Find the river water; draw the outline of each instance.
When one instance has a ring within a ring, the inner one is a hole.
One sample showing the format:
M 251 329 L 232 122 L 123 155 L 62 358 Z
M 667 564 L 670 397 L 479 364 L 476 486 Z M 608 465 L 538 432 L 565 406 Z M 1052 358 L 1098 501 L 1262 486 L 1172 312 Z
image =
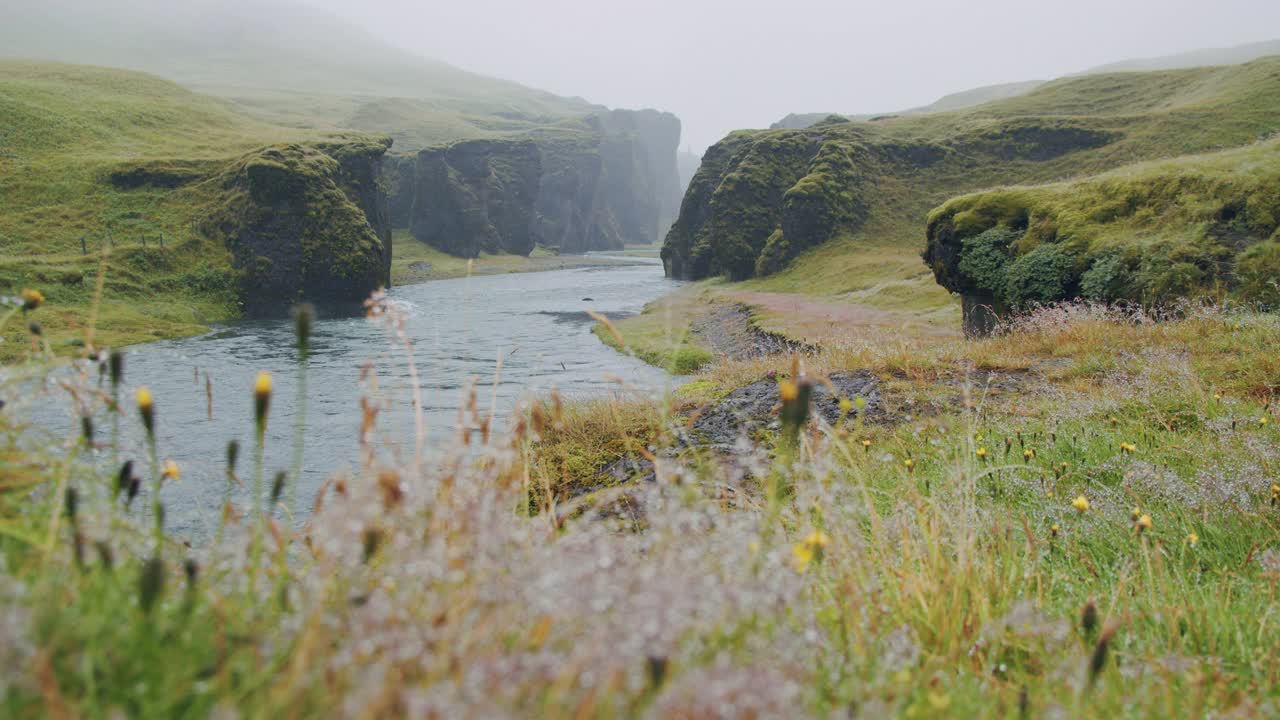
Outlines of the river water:
M 592 334 L 587 309 L 615 317 L 634 313 L 674 287 L 656 260 L 638 258 L 636 264 L 531 273 L 480 276 L 393 288 L 387 297 L 403 317 L 406 335 L 413 342 L 430 446 L 453 439 L 464 388 L 474 381 L 482 409 L 488 409 L 495 388 L 500 426 L 521 396 L 555 390 L 568 397 L 605 393 L 661 394 L 677 381 L 665 373 L 608 347 Z M 130 411 L 134 387 L 146 384 L 155 396 L 159 456 L 179 462 L 183 477 L 163 490 L 168 528 L 188 535 L 203 536 L 215 522 L 228 485 L 224 473 L 227 442 L 235 437 L 241 444 L 239 476 L 252 477 L 252 386 L 258 371 L 271 371 L 274 381 L 266 443 L 266 478 L 290 466 L 297 408 L 297 358 L 291 321 L 240 321 L 200 336 L 133 347 L 125 352 Z M 335 473 L 358 464 L 362 397 L 369 395 L 370 382 L 361 380 L 362 368 L 372 362 L 381 410 L 377 419 L 383 447 L 402 448 L 411 457 L 413 426 L 409 361 L 385 327 L 361 316 L 317 320 L 307 374 L 304 469 L 297 483 L 295 510 L 304 516 L 317 488 Z M 122 422 L 124 457 L 144 458 L 141 427 L 132 410 Z M 109 426 L 99 419 L 100 439 Z

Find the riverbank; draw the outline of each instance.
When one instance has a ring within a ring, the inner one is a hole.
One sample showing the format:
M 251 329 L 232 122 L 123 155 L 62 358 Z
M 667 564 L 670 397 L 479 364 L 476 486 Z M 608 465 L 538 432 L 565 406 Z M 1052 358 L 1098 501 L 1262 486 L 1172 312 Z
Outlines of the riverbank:
M 395 230 L 393 236 L 392 285 L 396 286 L 476 275 L 539 272 L 587 267 L 603 267 L 632 265 L 657 256 L 658 246 L 635 246 L 613 253 L 598 253 L 579 255 L 561 255 L 538 246 L 527 256 L 507 254 L 484 254 L 474 259 L 459 258 L 435 249 L 417 240 L 404 230 Z

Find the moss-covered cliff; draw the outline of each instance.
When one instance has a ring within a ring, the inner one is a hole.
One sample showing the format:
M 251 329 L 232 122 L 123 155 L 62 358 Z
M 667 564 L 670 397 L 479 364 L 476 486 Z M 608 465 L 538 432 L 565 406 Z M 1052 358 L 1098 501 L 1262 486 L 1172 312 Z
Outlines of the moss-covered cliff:
M 1235 67 L 1088 76 L 1046 83 L 1031 93 L 959 111 L 865 122 L 829 121 L 801 130 L 738 131 L 709 149 L 683 200 L 679 217 L 666 238 L 662 253 L 669 275 L 690 280 L 721 274 L 735 280 L 777 272 L 800 253 L 841 234 L 852 234 L 879 244 L 915 245 L 930 209 L 958 194 L 1001 184 L 1050 182 L 1108 170 L 1134 161 L 1243 145 L 1280 128 L 1280 58 L 1270 58 Z
M 533 142 L 525 140 L 471 140 L 423 150 L 418 155 L 415 167 L 414 201 L 410 230 L 415 238 L 448 253 L 464 257 L 476 257 L 482 252 L 494 253 L 503 252 L 526 255 L 534 248 L 532 225 L 542 168 L 540 151 Z
M 1073 298 L 1158 304 L 1182 297 L 1233 295 L 1239 299 L 1274 306 L 1280 303 L 1276 282 L 1280 275 L 1280 139 L 1243 148 L 1128 167 L 1096 177 L 1068 183 L 980 192 L 950 200 L 930 214 L 924 258 L 941 285 L 966 297 L 966 321 L 970 331 L 981 331 L 989 319 L 980 308 L 1003 309 Z
M 242 301 L 251 312 L 281 312 L 300 299 L 321 303 L 359 303 L 374 289 L 389 284 L 392 247 L 385 195 L 379 186 L 382 159 L 391 141 L 352 140 L 271 146 L 251 153 L 236 163 L 223 175 L 227 196 L 211 227 L 225 241 L 242 276 Z
M 673 115 L 650 110 L 617 110 L 599 113 L 506 137 L 466 141 L 426 148 L 411 159 L 398 157 L 386 162 L 382 181 L 388 192 L 392 226 L 409 228 L 416 238 L 448 253 L 469 257 L 481 251 L 528 253 L 535 243 L 571 254 L 655 242 L 674 217 L 681 190 L 676 160 L 681 124 Z

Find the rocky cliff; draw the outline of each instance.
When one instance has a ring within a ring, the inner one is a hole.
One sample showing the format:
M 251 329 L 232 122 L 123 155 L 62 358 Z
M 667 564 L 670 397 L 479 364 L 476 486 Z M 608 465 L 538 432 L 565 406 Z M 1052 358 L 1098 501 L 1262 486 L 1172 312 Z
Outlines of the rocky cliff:
M 415 238 L 448 253 L 463 257 L 477 257 L 481 252 L 494 253 L 503 252 L 526 255 L 534 248 L 533 220 L 542 168 L 540 151 L 534 142 L 523 140 L 471 140 L 423 150 L 418 154 L 414 172 L 414 200 L 410 229 Z
M 591 115 L 576 121 L 505 139 L 469 140 L 422 150 L 411 161 L 400 157 L 387 163 L 382 180 L 387 189 L 393 226 L 409 228 L 414 237 L 448 253 L 470 257 L 482 251 L 527 254 L 537 244 L 568 253 L 617 249 L 626 245 L 655 243 L 675 215 L 681 191 L 676 159 L 681 124 L 672 114 L 656 112 L 616 110 Z
M 960 111 L 860 122 L 835 117 L 808 128 L 735 132 L 708 150 L 684 197 L 679 217 L 666 237 L 662 254 L 668 275 L 684 279 L 724 276 L 736 280 L 778 272 L 802 251 L 841 235 L 883 245 L 915 246 L 930 209 L 958 194 L 1004 184 L 1042 183 L 1106 171 L 1137 160 L 1239 146 L 1280 129 L 1280 57 L 1234 67 L 1092 76 L 1050 82 L 1027 94 Z
M 389 283 L 392 248 L 386 198 L 379 184 L 382 160 L 391 141 L 353 140 L 271 146 L 249 154 L 224 172 L 225 202 L 213 218 L 213 234 L 223 237 L 242 278 L 241 296 L 248 312 L 271 314 L 286 311 L 291 304 L 301 300 L 329 304 L 357 304 L 374 290 Z

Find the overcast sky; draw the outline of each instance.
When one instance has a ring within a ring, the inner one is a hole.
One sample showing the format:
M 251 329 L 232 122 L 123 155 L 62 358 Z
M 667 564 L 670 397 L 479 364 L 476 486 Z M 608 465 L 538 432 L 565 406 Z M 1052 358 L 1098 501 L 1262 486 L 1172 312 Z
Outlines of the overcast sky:
M 305 0 L 360 23 L 396 45 L 473 70 L 614 107 L 656 107 L 676 113 L 684 122 L 686 142 L 698 151 L 737 127 L 764 127 L 790 112 L 884 112 L 925 104 L 947 93 L 987 84 L 1058 76 L 1115 60 L 1280 38 L 1280 0 L 879 0 L 447 0 Z

